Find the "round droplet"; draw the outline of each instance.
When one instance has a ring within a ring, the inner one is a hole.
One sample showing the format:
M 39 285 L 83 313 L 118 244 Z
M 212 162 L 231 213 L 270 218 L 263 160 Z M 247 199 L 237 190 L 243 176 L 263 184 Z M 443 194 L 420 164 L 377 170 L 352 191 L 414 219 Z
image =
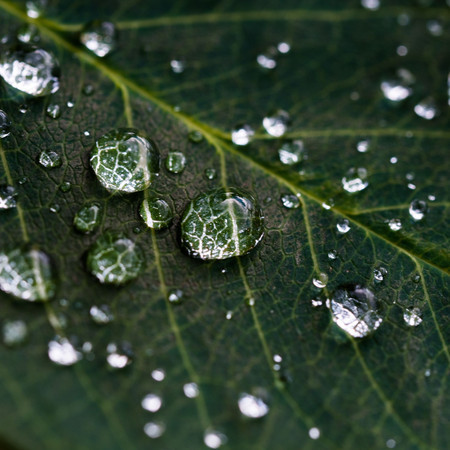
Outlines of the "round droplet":
M 42 151 L 39 156 L 39 162 L 43 167 L 47 168 L 47 169 L 60 167 L 62 164 L 62 160 L 59 154 L 55 152 L 51 151 Z
M 232 142 L 236 145 L 243 146 L 247 145 L 251 140 L 255 134 L 253 129 L 249 125 L 243 124 L 239 124 L 232 130 L 231 135 Z
M 18 44 L 1 53 L 0 60 L 0 74 L 7 84 L 20 91 L 35 97 L 47 95 L 56 92 L 59 88 L 59 78 L 60 72 L 58 62 L 53 54 L 42 49 L 24 44 Z
M 307 159 L 307 156 L 303 141 L 301 140 L 296 140 L 291 142 L 287 142 L 282 145 L 278 151 L 280 161 L 284 164 L 291 165 L 302 162 L 303 160 Z
M 416 115 L 422 118 L 427 120 L 431 120 L 435 118 L 438 114 L 438 110 L 435 102 L 433 98 L 429 97 L 420 102 L 414 107 L 414 111 Z
M 83 29 L 80 35 L 80 40 L 83 45 L 99 57 L 103 57 L 110 53 L 116 46 L 117 35 L 115 26 L 110 22 L 104 22 L 99 20 L 95 20 L 88 23 Z
M 28 44 L 35 44 L 39 42 L 40 40 L 39 30 L 38 29 L 35 25 L 26 23 L 19 27 L 18 31 L 17 32 L 17 39 L 21 42 Z
M 308 433 L 310 438 L 314 440 L 318 439 L 320 436 L 320 430 L 318 428 L 314 427 L 312 428 L 310 428 Z
M 83 233 L 89 233 L 97 229 L 101 222 L 102 210 L 100 204 L 96 203 L 89 203 L 82 206 L 76 214 L 74 218 L 74 227 L 79 231 Z
M 325 288 L 328 282 L 328 275 L 325 273 L 320 273 L 318 276 L 313 278 L 313 284 L 316 288 L 321 289 Z
M 153 439 L 159 438 L 160 437 L 164 434 L 166 427 L 164 423 L 162 422 L 149 422 L 144 425 L 144 431 L 147 436 Z
M 277 57 L 277 50 L 275 47 L 271 47 L 265 52 L 257 56 L 256 60 L 259 66 L 263 69 L 271 70 L 275 68 L 277 64 L 276 55 Z
M 0 185 L 0 210 L 4 210 L 14 208 L 17 206 L 16 197 L 17 199 L 17 194 L 15 188 L 12 186 L 4 185 Z
M 159 230 L 165 228 L 169 225 L 173 218 L 173 212 L 171 208 L 168 203 L 164 200 L 160 198 L 151 198 L 149 199 L 144 199 L 141 204 L 140 208 L 139 213 L 141 217 L 148 227 L 152 229 Z
M 250 194 L 238 188 L 230 188 L 226 189 L 217 189 L 201 194 L 189 203 L 184 212 L 181 224 L 181 243 L 190 256 L 206 260 L 224 259 L 245 254 L 254 248 L 261 240 L 264 234 L 262 212 L 255 198 Z
M 58 337 L 48 343 L 48 356 L 51 361 L 58 365 L 65 366 L 70 366 L 78 362 L 82 358 L 82 354 L 76 350 L 69 340 L 65 338 Z
M 8 253 L 0 253 L 0 289 L 5 292 L 19 299 L 30 301 L 45 301 L 54 296 L 56 287 L 49 257 L 43 252 L 35 248 L 17 248 Z
M 162 400 L 160 396 L 150 393 L 152 394 L 148 394 L 142 399 L 141 404 L 142 408 L 150 412 L 156 412 L 161 408 L 162 404 Z
M 409 213 L 413 219 L 413 220 L 418 221 L 419 221 L 423 219 L 427 211 L 427 204 L 425 201 L 416 199 L 412 201 L 409 207 Z
M 2 336 L 4 345 L 8 347 L 14 347 L 18 346 L 22 344 L 26 341 L 28 335 L 28 331 L 27 326 L 25 322 L 21 320 L 7 320 L 3 322 L 2 332 Z
M 184 384 L 183 389 L 183 391 L 186 397 L 189 398 L 194 398 L 198 396 L 199 394 L 199 389 L 197 384 L 193 382 L 188 383 Z
M 175 151 L 170 151 L 166 159 L 165 164 L 166 168 L 169 172 L 177 174 L 182 172 L 185 169 L 186 165 L 186 159 L 185 155 L 181 152 Z
M 388 220 L 388 225 L 391 230 L 393 231 L 397 231 L 401 230 L 402 226 L 401 220 L 396 218 L 395 218 Z
M 437 20 L 428 20 L 426 24 L 427 29 L 430 33 L 431 35 L 436 36 L 434 37 L 441 36 L 443 33 L 443 27 L 441 22 Z
M 343 188 L 346 192 L 353 193 L 359 192 L 366 188 L 369 184 L 367 180 L 367 170 L 364 168 L 351 168 L 347 173 L 342 179 L 342 184 Z
M 164 370 L 162 369 L 156 369 L 151 372 L 151 374 L 152 378 L 156 381 L 160 382 L 164 380 L 166 375 Z
M 96 324 L 100 325 L 104 325 L 109 323 L 114 319 L 114 315 L 112 313 L 110 309 L 107 305 L 103 305 L 97 306 L 93 305 L 90 309 L 89 313 L 91 318 Z
M 57 119 L 60 117 L 61 113 L 60 106 L 57 104 L 49 104 L 47 107 L 46 112 L 47 116 L 53 119 Z
M 171 303 L 175 304 L 179 304 L 182 302 L 183 298 L 183 291 L 179 289 L 174 289 L 170 291 L 168 295 L 168 301 Z
M 255 419 L 260 418 L 268 414 L 269 410 L 269 406 L 265 403 L 263 399 L 246 393 L 241 393 L 239 399 L 238 404 L 240 412 L 245 416 L 249 418 Z
M 210 428 L 204 431 L 204 442 L 207 447 L 214 449 L 220 448 L 222 445 L 226 444 L 227 440 L 228 440 L 226 436 L 222 433 L 216 430 Z
M 383 282 L 388 272 L 384 267 L 381 267 L 374 269 L 373 274 L 375 283 L 379 283 Z
M 188 138 L 191 142 L 195 143 L 199 143 L 203 141 L 204 137 L 202 133 L 200 131 L 196 130 L 193 130 L 188 133 Z
M 89 96 L 93 94 L 94 92 L 94 86 L 90 84 L 85 84 L 82 89 L 83 94 L 87 96 Z
M 383 320 L 378 311 L 377 306 L 377 302 L 373 293 L 367 288 L 357 285 L 338 288 L 334 293 L 330 303 L 330 307 L 333 321 L 342 329 L 353 337 L 360 338 L 367 336 L 378 328 L 381 324 Z
M 11 122 L 9 119 L 8 115 L 2 110 L 0 110 L 0 138 L 4 138 L 8 136 L 10 134 L 11 128 Z
M 114 192 L 117 191 L 131 193 L 144 190 L 149 187 L 159 170 L 159 152 L 155 143 L 142 135 L 138 134 L 137 130 L 125 128 L 120 128 L 111 131 L 102 136 L 96 143 L 91 155 L 90 162 L 93 169 L 102 185 L 107 189 Z
M 263 126 L 267 133 L 275 137 L 280 137 L 284 135 L 290 123 L 290 118 L 289 114 L 285 111 L 280 109 L 273 112 L 263 119 Z
M 215 179 L 216 175 L 216 170 L 213 168 L 206 168 L 204 172 L 205 176 L 208 180 L 212 180 Z
M 71 183 L 67 181 L 64 182 L 63 181 L 59 187 L 59 188 L 61 192 L 66 193 L 70 191 L 72 186 L 71 187 Z
M 368 140 L 362 140 L 357 143 L 357 151 L 361 153 L 365 153 L 369 151 L 370 147 L 370 141 Z
M 127 343 L 123 343 L 119 346 L 114 343 L 110 343 L 107 347 L 107 352 L 108 354 L 106 359 L 108 364 L 110 368 L 115 369 L 122 369 L 128 366 L 132 363 L 133 359 L 133 354 L 130 345 Z
M 139 247 L 131 240 L 121 233 L 107 231 L 98 238 L 91 247 L 88 252 L 87 263 L 88 270 L 102 283 L 120 285 L 136 278 L 140 273 L 144 265 L 144 257 Z
M 328 257 L 330 260 L 334 260 L 336 259 L 338 255 L 336 250 L 330 250 L 332 251 L 328 252 Z
M 418 326 L 423 320 L 421 317 L 421 312 L 419 308 L 409 308 L 404 311 L 403 318 L 406 324 L 413 327 Z
M 281 196 L 281 201 L 284 207 L 285 207 L 289 209 L 294 209 L 299 208 L 300 204 L 300 200 L 299 199 L 296 195 L 292 194 L 285 194 Z
M 341 219 L 337 222 L 336 226 L 338 233 L 343 234 L 345 234 L 349 232 L 351 228 L 350 225 L 350 223 L 348 219 Z

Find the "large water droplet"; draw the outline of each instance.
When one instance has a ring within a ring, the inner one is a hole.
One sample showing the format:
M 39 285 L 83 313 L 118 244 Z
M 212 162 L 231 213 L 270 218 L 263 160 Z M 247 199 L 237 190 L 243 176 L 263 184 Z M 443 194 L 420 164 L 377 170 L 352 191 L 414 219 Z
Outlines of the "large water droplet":
M 55 293 L 56 287 L 49 257 L 43 252 L 35 248 L 17 248 L 7 253 L 0 253 L 0 289 L 5 292 L 12 295 L 17 298 L 29 301 L 44 301 L 50 299 Z
M 114 316 L 111 311 L 109 307 L 105 305 L 96 306 L 95 305 L 91 307 L 89 312 L 92 319 L 96 324 L 103 325 L 110 323 L 114 318 Z
M 181 152 L 177 151 L 173 151 L 169 152 L 167 157 L 165 163 L 166 168 L 169 172 L 177 174 L 182 172 L 185 169 L 186 165 L 186 159 L 185 155 Z
M 171 208 L 167 202 L 163 199 L 159 198 L 149 198 L 142 201 L 140 208 L 139 213 L 141 217 L 149 228 L 157 230 L 163 229 L 169 225 L 173 218 L 173 212 Z
M 331 300 L 330 305 L 333 320 L 338 326 L 349 334 L 354 337 L 361 338 L 366 336 L 377 329 L 381 325 L 383 318 L 378 314 L 377 302 L 373 293 L 367 288 L 357 285 L 339 288 L 335 291 Z
M 417 326 L 424 320 L 419 316 L 421 316 L 421 312 L 419 308 L 409 308 L 404 311 L 403 318 L 406 324 L 410 326 Z
M 287 142 L 282 145 L 278 151 L 280 161 L 284 164 L 288 165 L 292 165 L 298 163 L 308 158 L 305 150 L 303 140 L 296 140 L 291 142 Z
M 220 448 L 222 445 L 226 444 L 227 440 L 227 436 L 220 432 L 216 430 L 210 428 L 204 431 L 204 442 L 207 447 L 214 449 Z
M 15 188 L 12 186 L 4 185 L 0 185 L 0 210 L 4 209 L 8 209 L 15 208 L 17 205 L 16 199 L 17 195 Z
M 89 203 L 82 206 L 75 215 L 73 224 L 75 228 L 79 231 L 83 233 L 89 233 L 97 229 L 100 224 L 101 220 L 102 212 L 102 208 L 100 204 L 93 202 L 95 203 Z
M 367 170 L 364 168 L 351 168 L 347 173 L 342 179 L 342 183 L 344 190 L 350 193 L 355 193 L 361 191 L 366 188 L 369 184 L 367 180 Z
M 260 418 L 268 414 L 269 410 L 269 406 L 265 403 L 263 399 L 252 395 L 247 393 L 242 393 L 239 397 L 238 404 L 240 412 L 246 417 L 255 419 Z
M 162 405 L 162 401 L 161 397 L 155 394 L 151 393 L 149 394 L 148 394 L 142 399 L 141 404 L 142 408 L 150 412 L 156 412 L 160 409 Z
M 189 255 L 203 260 L 224 259 L 245 254 L 254 248 L 261 240 L 264 234 L 262 212 L 255 198 L 246 191 L 236 188 L 214 190 L 201 194 L 189 203 L 184 212 L 181 224 L 181 242 Z
M 284 207 L 288 208 L 289 209 L 295 209 L 299 207 L 300 205 L 300 201 L 298 197 L 296 195 L 292 194 L 285 194 L 281 196 L 281 201 Z
M 61 156 L 57 153 L 53 151 L 42 151 L 39 156 L 39 162 L 43 167 L 47 168 L 47 169 L 60 167 L 62 165 L 62 161 Z
M 419 221 L 423 219 L 427 211 L 427 204 L 425 201 L 416 199 L 411 202 L 411 203 L 409 207 L 409 213 L 411 216 L 415 221 Z
M 164 434 L 166 427 L 164 423 L 162 422 L 149 422 L 144 425 L 144 431 L 147 436 L 153 439 L 159 438 L 160 437 Z
M 137 130 L 126 128 L 121 128 L 110 131 L 97 140 L 96 144 L 91 154 L 90 163 L 98 178 L 102 185 L 109 190 L 130 193 L 141 191 L 149 187 L 159 170 L 159 152 L 155 143 L 142 135 L 138 134 Z
M 231 135 L 232 142 L 237 145 L 241 146 L 245 146 L 250 142 L 254 135 L 254 131 L 249 125 L 243 124 L 239 124 L 232 130 Z
M 99 57 L 103 57 L 110 53 L 115 48 L 116 44 L 117 35 L 115 27 L 111 22 L 104 22 L 99 20 L 95 20 L 86 24 L 86 25 L 80 35 L 80 40 L 83 45 Z
M 263 126 L 267 132 L 269 134 L 275 137 L 280 137 L 284 135 L 290 123 L 290 116 L 286 111 L 279 109 L 270 114 L 263 119 Z
M 35 97 L 40 96 L 44 96 L 56 92 L 59 88 L 59 77 L 60 75 L 59 64 L 54 55 L 42 49 L 24 44 L 17 44 L 8 49 L 0 55 L 0 74 L 7 84 L 20 91 Z
M 15 347 L 20 345 L 24 343 L 28 335 L 28 331 L 27 326 L 25 322 L 21 320 L 7 320 L 3 322 L 2 332 L 2 336 L 4 345 L 8 347 Z
M 9 119 L 8 115 L 2 110 L 0 110 L 0 138 L 4 138 L 8 136 L 10 134 L 11 128 L 11 122 Z
M 67 366 L 73 365 L 77 362 L 82 359 L 82 354 L 76 350 L 69 340 L 65 338 L 58 337 L 48 343 L 48 356 L 51 361 L 58 365 Z
M 91 247 L 88 252 L 87 263 L 88 270 L 102 283 L 120 285 L 136 278 L 140 273 L 144 265 L 144 257 L 142 252 L 138 246 L 131 240 L 121 233 L 107 231 L 98 238 Z

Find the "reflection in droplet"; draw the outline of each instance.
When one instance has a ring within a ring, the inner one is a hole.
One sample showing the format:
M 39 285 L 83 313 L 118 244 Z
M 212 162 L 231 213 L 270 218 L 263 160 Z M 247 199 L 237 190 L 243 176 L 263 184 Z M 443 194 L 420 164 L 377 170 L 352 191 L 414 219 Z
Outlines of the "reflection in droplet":
M 424 217 L 427 211 L 427 204 L 425 201 L 416 199 L 411 202 L 411 203 L 409 207 L 409 213 L 413 219 L 413 220 L 418 221 L 422 220 Z
M 421 312 L 419 308 L 408 308 L 404 311 L 403 318 L 404 320 L 407 325 L 414 327 L 419 325 L 423 320 L 421 317 Z
M 438 110 L 435 102 L 433 98 L 427 97 L 420 102 L 414 107 L 414 111 L 416 115 L 426 120 L 430 120 L 436 117 L 438 113 Z
M 168 227 L 173 218 L 173 213 L 172 209 L 169 205 L 164 199 L 160 198 L 147 198 L 142 201 L 139 211 L 139 213 L 142 219 L 149 228 L 159 230 Z
M 197 384 L 193 382 L 188 383 L 184 384 L 183 389 L 184 395 L 188 398 L 194 398 L 198 396 L 199 394 L 199 389 Z
M 95 20 L 87 24 L 83 29 L 80 35 L 80 40 L 83 45 L 99 57 L 103 57 L 110 53 L 115 48 L 117 39 L 115 26 L 110 22 L 104 22 L 99 20 Z
M 53 119 L 57 119 L 60 117 L 61 113 L 60 106 L 57 104 L 49 104 L 46 109 L 46 112 L 47 116 Z
M 164 434 L 166 427 L 164 423 L 162 422 L 149 422 L 144 425 L 144 431 L 147 436 L 153 439 L 159 438 L 160 437 Z
M 284 164 L 288 165 L 292 165 L 300 162 L 308 158 L 307 156 L 303 141 L 301 140 L 296 140 L 291 142 L 287 142 L 282 145 L 278 151 L 280 161 Z
M 342 184 L 343 188 L 346 192 L 353 193 L 359 192 L 366 188 L 369 184 L 367 178 L 367 170 L 364 168 L 351 168 L 342 179 Z
M 156 412 L 160 409 L 162 405 L 162 401 L 161 397 L 155 394 L 151 393 L 149 394 L 148 394 L 142 399 L 141 404 L 142 408 L 150 412 Z
M 28 330 L 27 326 L 25 322 L 21 320 L 6 320 L 3 322 L 2 333 L 2 337 L 4 345 L 8 347 L 15 347 L 20 345 L 24 343 L 28 335 Z
M 186 165 L 186 159 L 185 155 L 181 152 L 177 151 L 170 151 L 166 159 L 165 164 L 166 168 L 169 172 L 177 174 L 182 172 L 185 169 Z
M 48 356 L 51 361 L 58 365 L 67 366 L 73 365 L 77 362 L 82 359 L 82 354 L 76 350 L 72 344 L 65 338 L 57 337 L 48 343 Z
M 226 436 L 222 433 L 216 430 L 210 428 L 204 431 L 204 442 L 207 447 L 214 449 L 220 448 L 222 445 L 226 444 L 227 440 L 228 440 Z
M 244 146 L 248 144 L 251 140 L 254 135 L 254 130 L 248 125 L 244 124 L 240 124 L 235 126 L 231 133 L 231 137 L 232 141 L 235 145 Z
M 17 199 L 17 194 L 15 188 L 12 186 L 4 185 L 0 185 L 0 210 L 4 210 L 14 208 L 17 206 L 16 197 Z
M 275 137 L 280 137 L 285 134 L 290 123 L 290 115 L 285 111 L 280 109 L 273 112 L 267 116 L 263 120 L 263 126 L 267 133 Z
M 83 233 L 89 233 L 97 229 L 101 222 L 102 208 L 100 204 L 93 202 L 95 203 L 88 203 L 84 205 L 79 209 L 74 218 L 74 227 L 79 231 Z

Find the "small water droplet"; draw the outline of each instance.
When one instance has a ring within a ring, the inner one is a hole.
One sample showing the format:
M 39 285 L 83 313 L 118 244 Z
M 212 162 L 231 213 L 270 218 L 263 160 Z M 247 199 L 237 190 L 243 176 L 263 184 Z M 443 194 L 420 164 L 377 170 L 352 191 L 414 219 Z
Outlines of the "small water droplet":
M 179 304 L 182 302 L 183 298 L 183 291 L 179 289 L 174 289 L 170 291 L 168 295 L 168 301 L 171 303 L 175 304 Z
M 328 252 L 328 257 L 330 260 L 334 260 L 336 259 L 338 255 L 336 250 L 330 250 L 332 251 Z
M 386 442 L 386 446 L 387 448 L 391 448 L 391 449 L 396 447 L 396 441 L 393 439 L 388 439 Z
M 410 22 L 410 16 L 406 13 L 402 13 L 398 16 L 397 21 L 400 26 L 407 26 Z
M 162 405 L 162 401 L 161 397 L 155 394 L 151 393 L 149 394 L 148 394 L 142 399 L 141 404 L 142 408 L 150 412 L 156 412 L 160 409 Z
M 188 138 L 191 142 L 196 143 L 200 143 L 204 140 L 204 136 L 203 135 L 200 131 L 196 130 L 193 130 L 188 133 Z
M 336 226 L 338 233 L 343 234 L 345 234 L 349 232 L 351 228 L 350 225 L 350 223 L 348 219 L 341 219 L 337 222 Z
M 48 1 L 49 0 L 28 0 L 26 3 L 26 12 L 28 17 L 35 19 L 41 16 L 45 11 L 47 7 Z
M 102 212 L 102 208 L 100 204 L 93 202 L 95 203 L 89 203 L 82 206 L 75 215 L 73 224 L 75 228 L 79 231 L 83 233 L 89 233 L 93 231 L 99 227 L 101 220 Z
M 157 230 L 160 230 L 168 227 L 173 218 L 173 212 L 171 208 L 167 202 L 163 199 L 159 198 L 149 198 L 142 201 L 139 211 L 140 216 L 149 228 Z
M 61 115 L 61 110 L 59 105 L 57 104 L 49 104 L 46 109 L 46 112 L 47 116 L 53 119 L 58 119 Z
M 399 45 L 396 50 L 397 54 L 400 56 L 406 56 L 408 53 L 408 48 L 404 45 Z
M 23 104 L 19 105 L 19 109 L 18 107 L 20 113 L 23 114 L 27 113 L 29 109 L 29 105 L 27 104 Z
M 323 302 L 322 300 L 318 299 L 313 299 L 312 298 L 311 303 L 313 307 L 317 307 L 322 306 Z
M 369 184 L 367 178 L 367 170 L 364 168 L 351 168 L 342 179 L 342 184 L 343 188 L 346 192 L 353 193 L 359 192 L 366 188 Z
M 164 380 L 166 375 L 164 370 L 162 369 L 156 369 L 152 371 L 151 374 L 152 377 L 155 381 L 160 382 Z
M 39 42 L 40 40 L 40 36 L 38 28 L 35 25 L 31 24 L 22 24 L 24 25 L 20 26 L 17 32 L 17 38 L 20 42 L 28 44 L 35 44 Z
M 159 170 L 159 152 L 155 143 L 142 135 L 136 130 L 128 128 L 118 128 L 107 133 L 97 140 L 94 148 L 91 154 L 90 163 L 100 182 L 105 188 L 113 192 L 118 191 L 128 193 L 138 192 L 144 190 L 149 187 Z
M 431 371 L 430 369 L 426 369 L 424 375 L 426 376 L 424 377 L 429 377 L 431 375 Z
M 308 433 L 310 438 L 314 440 L 318 439 L 320 436 L 320 430 L 318 428 L 314 427 L 312 428 L 310 428 Z
M 265 403 L 263 399 L 252 395 L 247 393 L 241 393 L 239 397 L 238 404 L 240 412 L 245 416 L 249 418 L 255 419 L 260 418 L 268 414 L 269 410 L 269 406 Z
M 188 383 L 184 384 L 183 389 L 184 395 L 188 398 L 194 398 L 198 396 L 199 394 L 199 389 L 197 384 L 193 382 Z
M 414 109 L 415 114 L 420 117 L 427 120 L 431 120 L 435 118 L 438 114 L 438 110 L 435 102 L 433 98 L 427 97 L 416 105 Z
M 325 288 L 327 284 L 328 280 L 328 275 L 325 273 L 320 273 L 318 276 L 313 278 L 313 284 L 316 288 L 321 289 Z
M 60 167 L 62 164 L 62 160 L 59 154 L 53 151 L 45 151 L 45 150 L 40 153 L 39 158 L 39 164 L 40 164 L 47 169 Z
M 89 271 L 102 283 L 120 285 L 132 280 L 138 276 L 144 267 L 144 255 L 137 245 L 123 234 L 117 232 L 107 231 L 99 237 L 89 249 L 87 257 L 87 266 Z
M 175 59 L 170 61 L 170 66 L 173 73 L 178 74 L 183 73 L 185 69 L 185 62 L 181 60 L 175 60 Z
M 289 43 L 285 42 L 280 42 L 279 44 L 278 42 L 277 48 L 278 52 L 284 54 L 288 53 L 291 49 L 291 47 Z
M 24 176 L 22 177 L 18 180 L 18 182 L 21 186 L 22 185 L 28 182 L 28 178 L 26 176 Z
M 380 267 L 374 269 L 373 274 L 375 283 L 379 283 L 383 282 L 388 272 L 385 268 L 380 266 Z
M 23 344 L 26 340 L 28 335 L 28 331 L 27 326 L 25 322 L 21 320 L 7 320 L 3 322 L 2 332 L 2 336 L 4 345 L 8 347 L 15 347 Z
M 204 172 L 205 176 L 208 180 L 212 180 L 216 178 L 216 170 L 213 168 L 206 168 Z
M 164 423 L 162 422 L 149 422 L 144 425 L 144 431 L 147 436 L 153 439 L 159 438 L 160 437 L 164 434 L 166 427 Z
M 430 20 L 426 22 L 426 27 L 430 34 L 436 37 L 441 36 L 443 33 L 443 27 L 440 21 L 436 20 Z
M 72 186 L 71 187 L 71 183 L 67 181 L 64 182 L 63 181 L 59 187 L 59 188 L 61 192 L 66 193 L 70 191 Z
M 51 204 L 49 208 L 50 212 L 55 213 L 59 213 L 59 212 L 61 208 L 59 204 L 55 203 L 53 204 Z
M 117 35 L 115 27 L 113 23 L 99 20 L 95 20 L 88 23 L 83 29 L 80 35 L 80 40 L 83 45 L 99 57 L 103 57 L 110 53 L 116 46 Z
M 413 220 L 418 221 L 422 220 L 424 217 L 427 211 L 427 204 L 425 201 L 416 199 L 411 202 L 411 203 L 409 207 L 409 213 L 413 219 Z
M 290 123 L 290 115 L 285 111 L 280 109 L 273 112 L 264 118 L 262 123 L 267 133 L 275 137 L 280 137 L 284 135 Z
M 226 436 L 222 433 L 216 430 L 210 428 L 204 431 L 204 442 L 207 447 L 214 449 L 220 448 L 222 445 L 226 444 L 227 440 L 228 440 Z
M 94 92 L 94 86 L 90 84 L 85 84 L 82 89 L 83 94 L 87 96 L 89 96 L 93 94 Z
M 263 219 L 262 212 L 255 197 L 249 193 L 237 188 L 229 188 L 225 189 L 217 189 L 200 194 L 188 204 L 183 214 L 181 225 L 181 244 L 190 256 L 206 260 L 224 259 L 245 254 L 252 250 L 261 240 L 264 234 Z
M 390 163 L 392 164 L 396 164 L 398 162 L 398 158 L 394 156 L 395 157 L 391 157 L 390 159 Z
M 376 330 L 381 324 L 383 320 L 378 312 L 377 303 L 374 294 L 367 288 L 357 285 L 338 288 L 334 293 L 329 306 L 331 310 L 333 321 L 342 329 L 352 336 L 358 338 L 364 337 Z
M 373 11 L 378 10 L 380 6 L 380 0 L 361 0 L 361 4 L 363 8 Z
M 14 208 L 17 206 L 16 197 L 17 199 L 17 194 L 15 189 L 13 186 L 5 185 L 0 185 L 0 210 L 4 210 Z
M 122 369 L 128 366 L 132 363 L 132 353 L 131 348 L 129 344 L 125 343 L 119 346 L 114 343 L 110 343 L 107 347 L 107 352 L 108 354 L 106 359 L 109 366 L 113 369 Z
M 58 365 L 65 366 L 70 366 L 76 363 L 82 359 L 82 354 L 76 350 L 67 338 L 57 337 L 48 343 L 48 356 L 51 361 Z
M 385 98 L 393 102 L 399 102 L 409 97 L 412 93 L 412 89 L 408 86 L 405 85 L 398 81 L 389 80 L 391 81 L 383 81 L 381 84 L 381 89 Z
M 276 67 L 277 63 L 276 57 L 278 52 L 277 53 L 277 48 L 273 47 L 269 47 L 265 52 L 258 55 L 257 56 L 256 60 L 260 68 L 267 70 L 272 70 Z
M 235 126 L 231 133 L 231 137 L 232 141 L 235 145 L 244 146 L 248 144 L 252 139 L 255 133 L 253 129 L 248 125 L 244 124 L 240 124 Z
M 307 159 L 307 156 L 303 141 L 301 140 L 296 140 L 291 142 L 287 142 L 282 145 L 278 151 L 280 161 L 284 164 L 291 165 L 302 162 L 302 161 Z
M 8 115 L 4 111 L 0 109 L 0 138 L 4 138 L 8 136 L 9 136 L 11 129 L 11 122 L 9 119 Z
M 365 153 L 369 151 L 370 147 L 370 141 L 366 139 L 367 140 L 362 140 L 357 143 L 357 151 L 361 153 Z
M 402 226 L 401 220 L 396 218 L 395 218 L 388 220 L 388 225 L 391 230 L 393 231 L 397 231 L 401 230 Z
M 404 311 L 403 318 L 404 320 L 407 325 L 414 327 L 419 325 L 424 320 L 419 316 L 421 316 L 421 312 L 419 308 L 408 308 Z
M 294 209 L 299 208 L 300 204 L 300 200 L 299 199 L 296 195 L 292 194 L 285 194 L 281 196 L 281 201 L 284 207 L 290 209 Z
M 96 324 L 103 325 L 110 323 L 114 318 L 114 316 L 112 313 L 110 309 L 107 305 L 103 305 L 97 306 L 93 305 L 90 309 L 89 313 L 91 318 Z
M 165 164 L 166 168 L 169 172 L 177 174 L 182 172 L 185 169 L 186 165 L 186 159 L 185 155 L 181 152 L 177 151 L 170 151 L 166 159 Z

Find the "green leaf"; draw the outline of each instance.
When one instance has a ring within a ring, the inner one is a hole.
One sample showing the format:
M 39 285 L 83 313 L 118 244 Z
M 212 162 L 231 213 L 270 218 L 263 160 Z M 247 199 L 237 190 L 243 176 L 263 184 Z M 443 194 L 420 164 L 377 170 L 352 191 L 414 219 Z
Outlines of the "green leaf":
M 449 377 L 448 234 L 449 207 L 447 200 L 449 129 L 448 85 L 449 9 L 442 0 L 427 8 L 424 1 L 384 1 L 376 12 L 363 8 L 359 1 L 296 1 L 194 2 L 53 1 L 40 19 L 28 18 L 23 2 L 0 0 L 1 33 L 14 35 L 24 23 L 34 23 L 42 37 L 38 45 L 56 54 L 61 66 L 60 90 L 50 96 L 28 101 L 25 113 L 2 86 L 0 105 L 12 121 L 12 133 L 1 141 L 1 182 L 16 187 L 18 207 L 0 211 L 0 251 L 5 252 L 29 242 L 51 256 L 59 282 L 54 300 L 34 305 L 0 293 L 1 322 L 21 320 L 27 324 L 28 342 L 17 348 L 0 347 L 0 443 L 1 447 L 60 449 L 202 448 L 204 430 L 211 428 L 227 435 L 229 448 L 247 449 L 420 448 L 449 449 Z M 164 169 L 147 193 L 166 199 L 176 213 L 172 226 L 158 232 L 148 230 L 138 214 L 144 193 L 110 195 L 99 183 L 88 161 L 97 138 L 118 127 L 135 127 L 155 141 L 164 159 L 171 150 L 184 152 L 187 167 L 178 175 Z M 185 205 L 199 194 L 225 185 L 252 192 L 263 208 L 266 233 L 261 243 L 246 256 L 213 262 L 198 261 L 181 252 L 178 232 Z M 123 287 L 101 285 L 86 269 L 86 251 L 106 229 L 132 238 L 145 254 L 146 266 L 138 278 Z M 362 339 L 348 337 L 333 322 L 327 306 L 313 307 L 312 300 L 325 302 L 337 288 L 352 284 L 364 285 L 376 295 L 383 321 L 374 334 Z M 101 59 L 79 44 L 78 35 L 85 23 L 97 19 L 113 21 L 120 32 L 116 49 Z M 385 99 L 379 84 L 396 77 L 402 67 L 415 75 L 411 96 L 396 104 Z M 266 391 L 270 412 L 259 420 L 244 419 L 238 409 L 239 394 Z M 47 356 L 48 343 L 57 336 L 84 355 L 72 368 L 55 365 Z M 101 207 L 99 229 L 84 235 L 73 228 L 74 216 L 83 205 L 94 203 Z M 289 113 L 291 123 L 285 136 L 278 139 L 266 133 L 261 120 L 279 108 Z M 284 142 L 301 138 L 309 158 L 291 166 L 280 163 L 278 151 Z M 353 195 L 343 190 L 341 180 L 351 168 L 366 168 L 369 186 Z M 110 343 L 127 347 L 131 365 L 112 371 L 106 360 Z M 290 52 L 275 54 L 276 68 L 263 71 L 256 58 L 281 42 L 290 43 Z M 244 123 L 256 130 L 252 142 L 244 148 L 231 143 L 231 129 Z M 414 106 L 430 96 L 440 112 L 430 121 L 414 113 Z M 104 326 L 94 322 L 89 314 L 90 307 L 107 305 L 115 319 Z M 41 151 L 60 153 L 62 166 L 47 169 L 37 163 Z M 152 413 L 141 408 L 141 400 L 151 392 L 164 399 L 160 411 Z M 415 199 L 428 202 L 424 219 L 415 222 L 407 210 Z M 148 422 L 164 423 L 166 432 L 152 440 L 142 430 Z M 300 207 L 287 209 L 279 199 L 286 194 L 300 194 Z M 417 326 L 408 326 L 402 316 L 417 307 L 423 321 Z M 183 395 L 184 384 L 196 382 L 200 394 L 193 399 Z M 326 288 L 318 289 L 312 282 L 324 273 L 328 278 Z M 180 305 L 166 299 L 177 290 L 183 291 Z M 369 151 L 362 153 L 355 148 L 360 140 L 369 140 Z M 351 229 L 343 235 L 335 227 L 345 219 Z M 165 379 L 157 382 L 151 374 L 156 369 L 164 369 Z M 399 218 L 403 228 L 394 232 L 387 222 Z M 60 105 L 58 114 L 46 114 L 48 106 Z M 205 169 L 216 169 L 215 179 L 206 178 Z M 191 132 L 201 133 L 205 139 L 187 139 Z M 373 270 L 380 270 L 383 280 L 375 283 Z

